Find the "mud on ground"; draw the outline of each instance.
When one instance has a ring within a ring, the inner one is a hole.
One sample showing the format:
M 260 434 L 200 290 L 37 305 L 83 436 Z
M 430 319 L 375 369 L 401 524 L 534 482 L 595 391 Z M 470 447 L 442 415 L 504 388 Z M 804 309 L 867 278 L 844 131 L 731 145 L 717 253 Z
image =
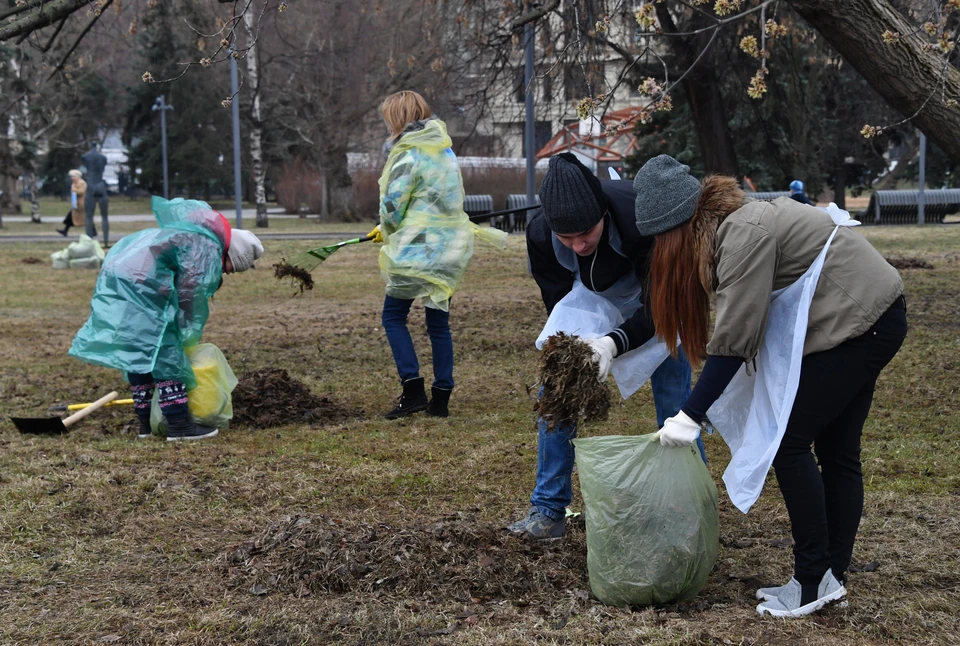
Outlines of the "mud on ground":
M 232 426 L 256 429 L 263 429 L 296 424 L 321 425 L 338 423 L 363 416 L 361 410 L 351 408 L 329 397 L 314 395 L 306 385 L 294 378 L 284 369 L 268 368 L 245 373 L 241 376 L 233 393 L 233 411 Z

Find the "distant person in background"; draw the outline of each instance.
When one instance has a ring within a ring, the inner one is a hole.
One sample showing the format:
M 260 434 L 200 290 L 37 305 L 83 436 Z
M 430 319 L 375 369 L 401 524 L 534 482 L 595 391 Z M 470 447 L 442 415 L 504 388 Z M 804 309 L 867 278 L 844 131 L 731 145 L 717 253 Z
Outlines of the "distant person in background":
M 107 159 L 99 150 L 98 144 L 93 143 L 90 150 L 81 157 L 86 170 L 87 180 L 87 191 L 84 205 L 86 216 L 86 234 L 94 239 L 97 235 L 93 219 L 97 204 L 99 204 L 102 221 L 103 239 L 104 248 L 108 246 L 108 234 L 109 230 L 108 215 L 108 202 L 107 191 L 103 176 L 106 165 Z
M 72 169 L 67 173 L 71 179 L 71 206 L 63 221 L 64 227 L 56 231 L 66 237 L 71 226 L 83 226 L 85 222 L 85 216 L 83 205 L 87 188 L 87 184 L 82 178 L 82 173 L 76 169 Z
M 802 204 L 813 205 L 813 203 L 804 192 L 804 185 L 802 181 L 798 180 L 794 180 L 789 184 L 790 192 L 790 198 Z
M 121 168 L 118 173 L 118 195 L 126 195 L 128 187 L 129 181 L 127 173 Z

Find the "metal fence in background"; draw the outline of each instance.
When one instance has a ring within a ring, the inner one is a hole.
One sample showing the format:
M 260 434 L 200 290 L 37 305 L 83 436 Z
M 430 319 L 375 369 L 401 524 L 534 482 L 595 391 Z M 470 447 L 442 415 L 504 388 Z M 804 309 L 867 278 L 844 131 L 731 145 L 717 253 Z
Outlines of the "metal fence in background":
M 780 192 L 747 192 L 746 195 L 751 198 L 763 201 L 772 201 L 781 197 L 789 197 L 790 193 L 786 191 Z
M 475 216 L 482 215 L 493 212 L 493 197 L 490 195 L 467 195 L 464 197 L 463 210 L 469 216 Z

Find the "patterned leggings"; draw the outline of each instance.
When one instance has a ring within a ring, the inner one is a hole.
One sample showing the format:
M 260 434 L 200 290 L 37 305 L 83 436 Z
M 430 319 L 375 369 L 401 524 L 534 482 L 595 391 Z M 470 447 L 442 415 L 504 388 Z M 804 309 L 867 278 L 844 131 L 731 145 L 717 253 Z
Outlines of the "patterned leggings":
M 143 374 L 129 373 L 128 375 L 133 396 L 135 412 L 142 422 L 149 423 L 151 407 L 154 391 L 158 391 L 158 401 L 161 411 L 168 421 L 173 421 L 179 418 L 186 418 L 189 414 L 187 393 L 185 385 L 181 382 L 176 380 L 162 380 L 157 382 L 151 374 Z

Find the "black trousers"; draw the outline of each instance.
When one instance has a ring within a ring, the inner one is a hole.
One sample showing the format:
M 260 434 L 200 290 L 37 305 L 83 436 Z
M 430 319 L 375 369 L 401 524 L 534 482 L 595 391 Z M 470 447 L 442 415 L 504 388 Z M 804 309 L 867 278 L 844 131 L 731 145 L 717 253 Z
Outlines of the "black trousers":
M 844 576 L 851 560 L 854 542 L 862 514 L 864 493 L 860 458 L 862 429 L 870 409 L 878 375 L 898 351 L 907 333 L 906 307 L 902 295 L 866 333 L 829 350 L 808 355 L 802 361 L 798 391 L 785 434 L 773 463 L 792 526 L 795 562 L 794 577 L 803 585 L 818 584 L 829 567 L 838 578 Z

